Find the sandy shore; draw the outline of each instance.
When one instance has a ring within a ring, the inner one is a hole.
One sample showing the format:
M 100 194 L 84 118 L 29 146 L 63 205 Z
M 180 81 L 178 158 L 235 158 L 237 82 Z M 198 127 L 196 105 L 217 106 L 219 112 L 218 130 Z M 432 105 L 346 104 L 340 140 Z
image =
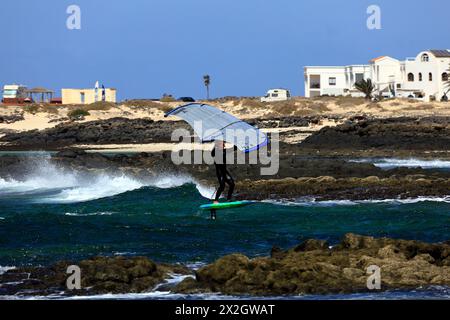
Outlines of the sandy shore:
M 148 144 L 117 144 L 95 145 L 75 145 L 74 147 L 82 149 L 88 152 L 101 152 L 126 153 L 145 152 L 149 153 L 167 151 L 192 150 L 210 150 L 213 148 L 213 144 L 209 143 L 204 144 L 196 143 L 150 143 Z
M 286 102 L 268 103 L 262 103 L 255 99 L 238 98 L 224 101 L 209 101 L 208 103 L 218 107 L 242 119 L 266 118 L 296 116 L 312 116 L 317 115 L 326 116 L 349 117 L 362 114 L 378 118 L 409 116 L 413 117 L 430 116 L 450 116 L 450 103 L 433 102 L 429 103 L 401 99 L 389 100 L 376 103 L 357 98 L 336 98 L 325 97 L 316 99 L 296 98 Z M 68 121 L 67 117 L 70 111 L 79 108 L 85 108 L 91 113 L 80 122 L 85 122 L 120 117 L 132 119 L 149 118 L 155 121 L 165 121 L 173 119 L 164 118 L 164 112 L 176 107 L 183 103 L 175 102 L 167 103 L 149 102 L 148 106 L 135 106 L 123 104 L 118 104 L 105 110 L 89 110 L 89 106 L 43 106 L 34 111 L 26 106 L 0 106 L 0 120 L 2 116 L 23 115 L 24 120 L 11 123 L 0 123 L 0 130 L 11 130 L 15 131 L 40 130 L 53 127 L 63 122 Z M 332 121 L 323 125 L 333 125 Z M 321 129 L 318 127 L 311 130 Z

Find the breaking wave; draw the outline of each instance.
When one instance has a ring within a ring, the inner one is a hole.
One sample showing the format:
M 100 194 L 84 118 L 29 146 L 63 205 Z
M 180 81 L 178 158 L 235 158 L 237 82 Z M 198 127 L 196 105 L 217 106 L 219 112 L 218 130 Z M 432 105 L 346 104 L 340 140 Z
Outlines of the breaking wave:
M 40 157 L 39 160 L 32 160 L 29 164 L 31 171 L 21 180 L 0 178 L 0 197 L 21 196 L 19 197 L 32 196 L 34 202 L 41 203 L 70 203 L 83 202 L 105 198 L 114 196 L 145 187 L 166 188 L 174 188 L 190 183 L 195 184 L 200 194 L 208 198 L 212 197 L 214 190 L 201 185 L 189 176 L 183 176 L 165 175 L 146 181 L 142 180 L 123 174 L 118 175 L 106 174 L 92 174 L 88 175 L 66 170 L 57 166 L 46 157 Z
M 1 275 L 9 271 L 9 270 L 13 270 L 17 267 L 11 266 L 0 266 L 0 275 Z

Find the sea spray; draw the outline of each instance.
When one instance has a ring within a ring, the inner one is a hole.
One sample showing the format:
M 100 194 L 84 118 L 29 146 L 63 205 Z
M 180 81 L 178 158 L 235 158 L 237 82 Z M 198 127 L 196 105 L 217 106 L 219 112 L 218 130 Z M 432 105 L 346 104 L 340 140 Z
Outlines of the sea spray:
M 51 161 L 51 157 L 47 154 L 43 153 L 35 157 L 28 157 L 25 163 L 25 169 L 26 173 L 21 179 L 0 177 L 0 196 L 22 195 L 29 194 L 37 195 L 42 194 L 40 197 L 34 197 L 33 202 L 40 203 L 72 203 L 90 201 L 103 198 L 110 197 L 145 187 L 152 187 L 165 189 L 179 187 L 186 184 L 194 184 L 201 195 L 207 198 L 211 199 L 214 193 L 214 189 L 201 184 L 191 177 L 187 175 L 180 175 L 161 174 L 149 179 L 141 179 L 119 172 L 115 174 L 111 173 L 85 173 L 67 169 L 59 166 Z

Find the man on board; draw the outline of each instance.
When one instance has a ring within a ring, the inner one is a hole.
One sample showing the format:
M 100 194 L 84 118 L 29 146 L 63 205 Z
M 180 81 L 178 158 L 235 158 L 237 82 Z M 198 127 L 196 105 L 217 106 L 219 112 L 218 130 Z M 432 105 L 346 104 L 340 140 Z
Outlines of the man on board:
M 219 183 L 219 187 L 217 191 L 215 196 L 214 203 L 218 203 L 219 199 L 225 188 L 226 183 L 229 187 L 227 198 L 227 201 L 230 201 L 232 197 L 235 185 L 234 181 L 226 166 L 226 146 L 224 141 L 217 140 L 213 149 L 211 155 L 214 160 L 215 170 L 216 168 L 216 173 Z M 234 150 L 237 149 L 235 145 Z

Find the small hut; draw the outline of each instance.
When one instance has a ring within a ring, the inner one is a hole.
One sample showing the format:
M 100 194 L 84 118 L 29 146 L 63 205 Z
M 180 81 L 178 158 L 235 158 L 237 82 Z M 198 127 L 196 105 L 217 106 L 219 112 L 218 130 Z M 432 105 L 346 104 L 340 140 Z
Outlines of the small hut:
M 32 100 L 32 101 L 38 101 L 42 103 L 47 102 L 51 102 L 54 92 L 54 91 L 41 87 L 37 87 L 27 90 L 28 97 Z M 36 100 L 34 99 L 34 96 L 36 96 L 39 98 Z

